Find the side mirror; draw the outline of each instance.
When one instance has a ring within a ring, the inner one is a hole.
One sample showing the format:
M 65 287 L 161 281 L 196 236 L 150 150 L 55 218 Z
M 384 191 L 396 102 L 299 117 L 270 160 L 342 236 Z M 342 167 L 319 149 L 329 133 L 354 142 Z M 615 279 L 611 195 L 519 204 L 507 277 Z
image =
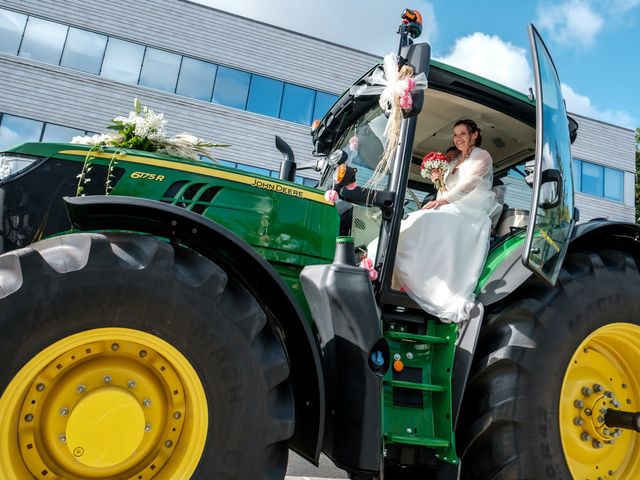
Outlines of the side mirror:
M 549 209 L 559 206 L 563 195 L 563 187 L 562 176 L 559 170 L 555 169 L 547 169 L 542 172 L 541 178 L 540 189 L 539 206 L 545 209 Z

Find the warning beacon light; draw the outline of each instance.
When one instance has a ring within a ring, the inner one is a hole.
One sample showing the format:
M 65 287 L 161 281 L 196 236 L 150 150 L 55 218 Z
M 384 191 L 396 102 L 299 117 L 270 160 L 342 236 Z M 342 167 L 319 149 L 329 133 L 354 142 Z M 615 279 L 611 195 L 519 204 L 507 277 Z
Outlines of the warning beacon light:
M 406 26 L 406 30 L 410 37 L 414 39 L 420 36 L 422 32 L 423 20 L 422 16 L 419 11 L 415 10 L 408 9 L 404 9 L 401 16 L 402 20 L 402 24 Z

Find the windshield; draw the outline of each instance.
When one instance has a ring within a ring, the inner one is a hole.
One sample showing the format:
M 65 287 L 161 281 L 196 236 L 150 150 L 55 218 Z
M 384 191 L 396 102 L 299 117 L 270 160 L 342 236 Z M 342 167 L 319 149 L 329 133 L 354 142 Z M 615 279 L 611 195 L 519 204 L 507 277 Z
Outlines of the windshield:
M 376 103 L 371 109 L 361 116 L 345 131 L 334 145 L 334 151 L 341 150 L 347 153 L 347 165 L 357 169 L 356 179 L 358 186 L 364 186 L 371 177 L 382 155 L 385 142 L 384 132 L 387 124 L 387 118 L 380 106 Z M 332 165 L 324 172 L 320 187 L 326 190 L 332 187 L 333 175 L 336 165 Z M 382 185 L 387 185 L 385 180 Z

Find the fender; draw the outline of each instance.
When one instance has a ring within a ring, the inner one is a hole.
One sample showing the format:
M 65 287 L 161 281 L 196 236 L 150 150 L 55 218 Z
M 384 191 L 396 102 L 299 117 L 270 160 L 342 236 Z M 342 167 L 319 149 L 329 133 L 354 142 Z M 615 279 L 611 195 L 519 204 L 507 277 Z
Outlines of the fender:
M 289 442 L 289 447 L 317 466 L 324 432 L 325 414 L 325 389 L 318 347 L 314 336 L 298 304 L 284 282 L 270 264 L 243 240 L 222 226 L 202 216 L 182 208 L 157 201 L 125 196 L 84 196 L 64 198 L 72 227 L 81 230 L 124 230 L 164 237 L 194 250 L 213 261 L 233 276 L 240 279 L 261 305 L 270 320 L 275 321 L 289 358 L 291 386 L 294 394 L 295 410 L 295 432 Z

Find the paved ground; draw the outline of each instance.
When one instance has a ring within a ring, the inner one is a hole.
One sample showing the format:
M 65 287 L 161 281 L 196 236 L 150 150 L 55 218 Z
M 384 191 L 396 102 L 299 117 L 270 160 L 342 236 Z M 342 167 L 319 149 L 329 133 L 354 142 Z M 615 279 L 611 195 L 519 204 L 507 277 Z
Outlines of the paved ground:
M 320 466 L 317 468 L 293 452 L 289 451 L 289 463 L 285 480 L 337 480 L 346 479 L 347 477 L 344 471 L 337 469 L 329 459 L 322 455 L 320 459 Z

